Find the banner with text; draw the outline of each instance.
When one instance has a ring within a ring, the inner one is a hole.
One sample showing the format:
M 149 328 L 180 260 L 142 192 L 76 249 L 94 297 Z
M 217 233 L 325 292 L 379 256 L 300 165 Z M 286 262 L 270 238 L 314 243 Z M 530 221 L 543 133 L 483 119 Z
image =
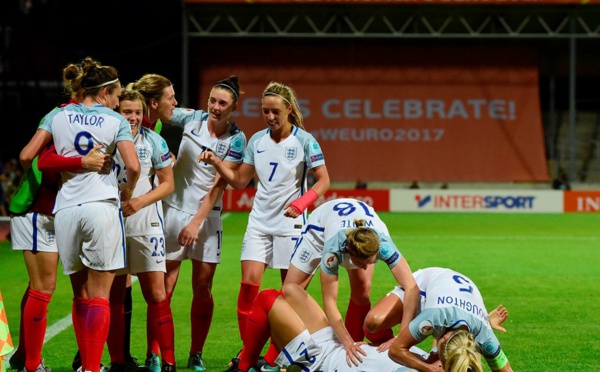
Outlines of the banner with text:
M 331 179 L 335 181 L 349 181 L 358 179 L 384 181 L 408 180 L 433 181 L 548 181 L 539 101 L 537 61 L 534 54 L 521 50 L 436 48 L 412 50 L 405 55 L 394 49 L 373 46 L 368 50 L 355 51 L 349 48 L 331 48 L 327 51 L 312 50 L 296 51 L 298 55 L 306 54 L 306 59 L 286 61 L 283 55 L 277 64 L 257 58 L 251 61 L 240 60 L 239 64 L 201 65 L 200 106 L 205 108 L 209 92 L 215 82 L 232 74 L 239 76 L 241 89 L 246 93 L 241 97 L 235 119 L 249 137 L 265 127 L 261 111 L 261 93 L 270 81 L 278 81 L 290 86 L 296 91 L 305 121 L 305 126 L 321 144 Z M 380 55 L 376 62 L 368 58 L 372 55 Z M 266 50 L 278 50 L 277 45 Z
M 552 190 L 390 190 L 390 210 L 398 212 L 467 212 L 490 213 L 563 213 L 563 192 Z
M 380 212 L 385 212 L 390 211 L 390 190 L 368 190 L 336 189 L 327 191 L 324 196 L 318 198 L 313 205 L 309 206 L 310 211 L 328 201 L 341 198 L 351 198 L 360 200 Z M 233 212 L 249 212 L 252 207 L 256 191 L 253 187 L 242 190 L 226 189 L 223 195 L 223 210 Z
M 600 213 L 600 191 L 564 191 L 564 211 L 567 212 L 590 213 Z

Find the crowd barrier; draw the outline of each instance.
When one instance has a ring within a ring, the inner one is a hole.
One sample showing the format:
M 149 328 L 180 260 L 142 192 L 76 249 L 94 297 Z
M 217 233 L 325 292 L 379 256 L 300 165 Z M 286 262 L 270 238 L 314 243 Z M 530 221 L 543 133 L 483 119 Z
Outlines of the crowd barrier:
M 308 209 L 312 210 L 327 201 L 342 198 L 354 198 L 360 200 L 382 212 L 459 212 L 482 213 L 600 213 L 600 191 L 518 190 L 437 190 L 419 189 L 415 190 L 387 189 L 376 190 L 332 189 L 322 196 Z M 247 212 L 251 210 L 256 189 L 249 188 L 242 190 L 227 189 L 223 196 L 223 211 Z M 5 240 L 10 231 L 10 217 L 0 217 L 0 241 Z
M 390 190 L 367 190 L 335 189 L 329 191 L 315 202 L 312 209 L 327 201 L 339 198 L 354 198 L 374 207 L 378 211 L 405 212 L 460 212 L 485 213 L 600 213 L 600 191 L 523 190 L 429 190 L 425 189 L 407 190 L 394 189 Z M 223 199 L 223 211 L 250 211 L 256 190 L 250 188 L 242 190 L 226 189 Z

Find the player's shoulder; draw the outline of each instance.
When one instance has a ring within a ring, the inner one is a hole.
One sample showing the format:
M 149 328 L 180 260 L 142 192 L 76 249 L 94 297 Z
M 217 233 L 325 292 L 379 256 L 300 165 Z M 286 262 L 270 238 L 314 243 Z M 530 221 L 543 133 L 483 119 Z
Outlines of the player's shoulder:
M 208 117 L 208 113 L 202 110 L 198 110 L 187 108 L 175 108 L 173 114 L 171 118 L 171 122 L 186 124 L 192 122 L 205 121 Z
M 269 133 L 269 129 L 267 128 L 257 132 L 252 135 L 250 141 L 255 141 L 263 137 Z
M 245 134 L 242 129 L 238 126 L 236 122 L 230 122 L 230 126 L 229 133 L 232 137 L 234 136 L 242 138 L 246 138 Z
M 158 133 L 148 128 L 142 127 L 140 127 L 140 134 L 143 135 L 144 139 L 148 142 L 149 142 L 156 147 L 158 145 L 160 150 L 167 150 L 168 152 L 168 147 L 165 139 Z

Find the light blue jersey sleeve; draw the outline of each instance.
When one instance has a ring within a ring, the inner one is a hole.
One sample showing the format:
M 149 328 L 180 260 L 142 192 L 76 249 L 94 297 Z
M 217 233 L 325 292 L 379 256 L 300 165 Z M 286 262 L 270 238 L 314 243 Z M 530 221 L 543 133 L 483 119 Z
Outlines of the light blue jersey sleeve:
M 231 139 L 230 143 L 230 147 L 224 159 L 225 161 L 229 161 L 237 164 L 242 163 L 245 154 L 246 138 L 244 132 L 242 131 L 236 126 L 234 129 L 234 133 Z
M 326 241 L 323 248 L 323 252 L 321 260 L 321 270 L 328 275 L 337 275 L 338 273 L 340 264 L 344 262 L 346 249 L 346 237 L 345 230 L 339 230 L 335 235 Z
M 252 136 L 244 153 L 243 159 L 243 163 L 246 163 L 254 166 L 255 165 L 254 158 L 254 149 L 256 145 L 257 140 L 268 133 L 268 129 L 266 129 L 256 133 Z
M 412 336 L 419 342 L 431 335 L 437 340 L 441 338 L 447 331 L 459 329 L 462 326 L 467 327 L 469 331 L 474 337 L 480 351 L 490 366 L 496 363 L 503 363 L 506 358 L 503 353 L 499 342 L 492 329 L 483 325 L 481 321 L 469 314 L 455 307 L 436 307 L 423 309 L 409 324 L 409 329 Z
M 303 144 L 305 156 L 305 161 L 308 168 L 311 169 L 325 164 L 324 156 L 319 144 L 313 136 L 309 133 L 305 131 L 300 131 L 297 135 Z
M 38 129 L 41 129 L 46 131 L 52 134 L 52 129 L 51 125 L 53 120 L 57 113 L 58 113 L 62 110 L 59 108 L 55 108 L 44 117 L 39 125 Z
M 120 122 L 118 131 L 116 139 L 116 142 L 124 141 L 128 141 L 133 142 L 133 137 L 131 131 L 129 122 L 123 117 L 123 120 Z
M 168 146 L 166 142 L 160 135 L 153 131 L 146 129 L 148 128 L 141 127 L 140 130 L 143 130 L 146 140 L 150 143 L 154 150 L 152 157 L 152 164 L 154 169 L 158 170 L 166 167 L 171 164 L 171 160 Z
M 378 260 L 384 261 L 388 266 L 391 269 L 397 265 L 401 260 L 402 256 L 398 249 L 390 237 L 376 230 L 379 237 L 380 243 L 378 254 Z
M 183 128 L 187 124 L 194 121 L 198 121 L 200 122 L 204 120 L 209 114 L 202 110 L 197 110 L 182 108 L 175 108 L 172 116 L 170 120 L 170 124 L 179 127 Z

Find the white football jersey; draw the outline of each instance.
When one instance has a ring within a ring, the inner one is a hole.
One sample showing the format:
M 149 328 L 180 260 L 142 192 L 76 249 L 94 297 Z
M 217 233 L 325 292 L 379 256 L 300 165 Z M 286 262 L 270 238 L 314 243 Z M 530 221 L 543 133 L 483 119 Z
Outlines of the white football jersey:
M 161 169 L 171 165 L 171 161 L 169 151 L 166 141 L 158 134 L 145 127 L 140 127 L 139 131 L 134 140 L 134 142 L 141 168 L 140 174 L 134 190 L 132 198 L 138 197 L 149 192 L 155 187 L 154 180 L 155 170 Z M 133 215 L 125 218 L 125 233 L 127 237 L 140 236 L 151 234 L 163 234 L 164 225 L 163 221 L 162 203 L 159 201 L 141 209 Z M 123 160 L 119 152 L 117 151 L 113 168 L 114 172 L 119 184 L 127 182 L 126 175 L 126 168 Z
M 212 151 L 222 160 L 241 164 L 246 142 L 245 134 L 239 129 L 235 123 L 230 123 L 229 129 L 222 137 L 215 138 L 210 135 L 207 123 L 209 114 L 201 110 L 193 110 L 176 108 L 171 119 L 171 123 L 184 128 L 183 136 L 174 168 L 175 191 L 164 200 L 172 207 L 191 214 L 196 214 L 204 198 L 214 184 L 217 172 L 213 166 L 206 163 L 197 161 L 201 153 L 208 151 Z M 220 214 L 222 201 L 218 200 L 212 213 Z
M 113 154 L 119 141 L 133 141 L 129 123 L 123 116 L 112 110 L 99 104 L 89 107 L 83 104 L 71 104 L 61 108 L 54 110 L 43 119 L 40 129 L 44 130 L 52 134 L 57 154 L 66 157 L 84 156 L 95 146 L 102 144 L 104 147 L 101 152 Z M 113 173 L 107 174 L 100 174 L 96 172 L 83 172 L 79 173 L 67 172 L 62 172 L 62 186 L 57 196 L 54 213 L 61 209 L 93 201 L 111 200 L 118 201 L 119 197 L 117 181 Z
M 298 243 L 291 262 L 300 266 L 308 262 L 314 263 L 315 256 L 321 257 L 320 266 L 322 271 L 330 275 L 337 275 L 339 266 L 349 269 L 355 268 L 347 251 L 347 239 L 346 234 L 347 230 L 356 228 L 354 220 L 364 220 L 364 227 L 374 230 L 378 235 L 380 244 L 377 259 L 385 262 L 391 270 L 403 257 L 389 235 L 387 227 L 372 207 L 361 201 L 349 198 L 342 198 L 329 201 L 316 208 L 310 215 L 300 240 Z M 311 267 L 314 271 L 317 267 Z
M 466 326 L 474 337 L 479 346 L 480 352 L 488 359 L 493 358 L 501 352 L 500 344 L 491 327 L 486 309 L 481 295 L 478 289 L 471 279 L 461 273 L 445 268 L 433 267 L 419 270 L 414 273 L 415 280 L 421 291 L 421 310 L 409 325 L 409 329 L 413 337 L 419 342 L 431 335 L 437 340 L 449 330 L 457 329 L 461 326 Z
M 299 128 L 294 126 L 290 136 L 278 143 L 274 142 L 271 138 L 268 129 L 255 133 L 251 138 L 244 156 L 244 162 L 254 166 L 259 180 L 253 206 L 249 218 L 248 226 L 268 234 L 283 236 L 297 234 L 301 230 L 306 218 L 306 212 L 294 219 L 284 216 L 285 208 L 293 201 L 304 194 L 307 190 L 307 178 L 308 170 L 325 164 L 323 153 L 318 143 L 311 134 Z

